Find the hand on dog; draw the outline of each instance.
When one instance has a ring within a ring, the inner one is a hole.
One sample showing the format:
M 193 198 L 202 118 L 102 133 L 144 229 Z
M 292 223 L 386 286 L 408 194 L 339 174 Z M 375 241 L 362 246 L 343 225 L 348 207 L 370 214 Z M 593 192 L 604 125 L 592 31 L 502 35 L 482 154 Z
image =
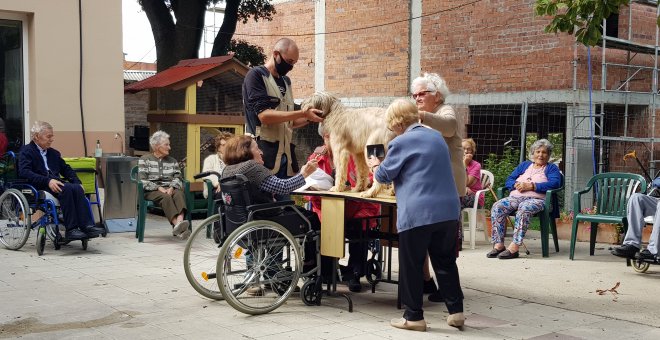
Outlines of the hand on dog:
M 317 109 L 311 108 L 309 108 L 303 112 L 306 119 L 310 122 L 323 122 L 323 117 L 322 119 L 323 111 Z
M 300 172 L 303 177 L 306 178 L 314 172 L 318 167 L 318 161 L 314 159 L 309 161 L 302 167 Z

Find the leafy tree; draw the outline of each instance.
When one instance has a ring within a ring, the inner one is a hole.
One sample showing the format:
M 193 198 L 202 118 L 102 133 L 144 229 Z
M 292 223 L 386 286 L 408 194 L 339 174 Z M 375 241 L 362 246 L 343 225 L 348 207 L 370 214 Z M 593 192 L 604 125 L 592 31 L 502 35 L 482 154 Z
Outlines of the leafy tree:
M 611 15 L 619 12 L 619 8 L 623 5 L 628 5 L 629 0 L 537 0 L 535 6 L 535 13 L 539 16 L 553 16 L 552 21 L 545 27 L 545 31 L 550 33 L 565 32 L 575 36 L 577 41 L 588 46 L 596 46 L 602 35 L 602 22 Z M 660 17 L 657 22 L 660 26 Z
M 150 23 L 156 46 L 157 60 L 157 69 L 160 71 L 174 65 L 183 59 L 197 58 L 202 36 L 206 9 L 210 6 L 222 2 L 226 4 L 224 19 L 219 31 L 215 38 L 211 56 L 225 55 L 234 48 L 239 49 L 240 53 L 236 51 L 236 57 L 244 63 L 253 65 L 263 63 L 265 56 L 260 48 L 243 41 L 231 41 L 238 22 L 247 23 L 249 19 L 270 21 L 276 12 L 269 0 L 137 0 L 145 12 Z

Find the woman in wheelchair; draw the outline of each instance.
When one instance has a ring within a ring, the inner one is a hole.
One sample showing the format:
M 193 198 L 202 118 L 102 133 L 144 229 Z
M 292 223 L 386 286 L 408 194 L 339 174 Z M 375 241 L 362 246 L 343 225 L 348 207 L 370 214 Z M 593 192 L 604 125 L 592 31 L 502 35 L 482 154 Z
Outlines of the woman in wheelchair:
M 73 240 L 97 237 L 102 233 L 102 229 L 94 227 L 94 221 L 80 180 L 72 169 L 62 158 L 60 152 L 51 147 L 54 137 L 53 128 L 48 122 L 36 121 L 31 128 L 32 141 L 20 150 L 18 172 L 20 178 L 25 180 L 36 189 L 51 195 L 58 199 L 63 215 L 63 223 L 66 228 L 66 240 Z
M 246 177 L 249 182 L 248 190 L 251 204 L 275 203 L 274 195 L 285 195 L 305 185 L 305 178 L 314 172 L 318 166 L 315 160 L 310 161 L 303 166 L 299 174 L 287 179 L 281 179 L 272 174 L 269 169 L 264 166 L 263 155 L 256 142 L 249 135 L 231 137 L 227 142 L 224 156 L 225 168 L 222 174 L 222 180 L 227 179 L 240 174 Z M 256 213 L 254 219 L 270 220 L 276 222 L 289 229 L 308 224 L 297 212 L 290 209 L 270 210 Z M 306 242 L 305 247 L 306 260 L 305 267 L 309 268 L 315 266 L 315 251 L 313 242 Z M 299 210 L 310 223 L 313 230 L 320 230 L 320 222 L 316 214 L 307 210 L 301 209 Z M 229 197 L 223 188 L 223 199 L 228 206 Z M 300 234 L 301 230 L 290 230 L 293 235 Z

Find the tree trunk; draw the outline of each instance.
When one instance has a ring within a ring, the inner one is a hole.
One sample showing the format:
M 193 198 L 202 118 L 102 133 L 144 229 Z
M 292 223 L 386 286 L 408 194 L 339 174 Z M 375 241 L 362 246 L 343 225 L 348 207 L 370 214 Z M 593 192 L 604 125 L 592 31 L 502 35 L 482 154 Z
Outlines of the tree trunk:
M 162 71 L 177 63 L 173 43 L 175 35 L 175 30 L 174 21 L 163 0 L 142 0 L 142 7 L 146 14 L 151 26 L 156 48 L 157 58 L 157 70 Z
M 177 21 L 175 25 L 175 39 L 172 44 L 177 62 L 184 59 L 189 59 L 198 58 L 198 53 L 203 34 L 206 5 L 206 0 L 189 0 L 184 2 L 181 6 L 174 6 L 174 1 L 172 8 Z
M 241 1 L 239 0 L 227 0 L 223 22 L 217 35 L 214 40 L 213 48 L 210 56 L 219 56 L 227 54 L 231 40 L 236 29 L 238 18 L 238 11 Z

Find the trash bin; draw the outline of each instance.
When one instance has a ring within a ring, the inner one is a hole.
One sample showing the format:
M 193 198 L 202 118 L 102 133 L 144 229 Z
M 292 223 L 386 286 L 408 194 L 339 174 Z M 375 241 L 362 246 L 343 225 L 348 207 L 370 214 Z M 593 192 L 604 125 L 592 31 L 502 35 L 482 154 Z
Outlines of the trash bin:
M 101 170 L 104 186 L 104 215 L 106 226 L 109 232 L 128 232 L 136 230 L 136 186 L 130 181 L 130 173 L 132 168 L 137 165 L 138 157 L 108 155 L 104 154 L 101 158 Z

